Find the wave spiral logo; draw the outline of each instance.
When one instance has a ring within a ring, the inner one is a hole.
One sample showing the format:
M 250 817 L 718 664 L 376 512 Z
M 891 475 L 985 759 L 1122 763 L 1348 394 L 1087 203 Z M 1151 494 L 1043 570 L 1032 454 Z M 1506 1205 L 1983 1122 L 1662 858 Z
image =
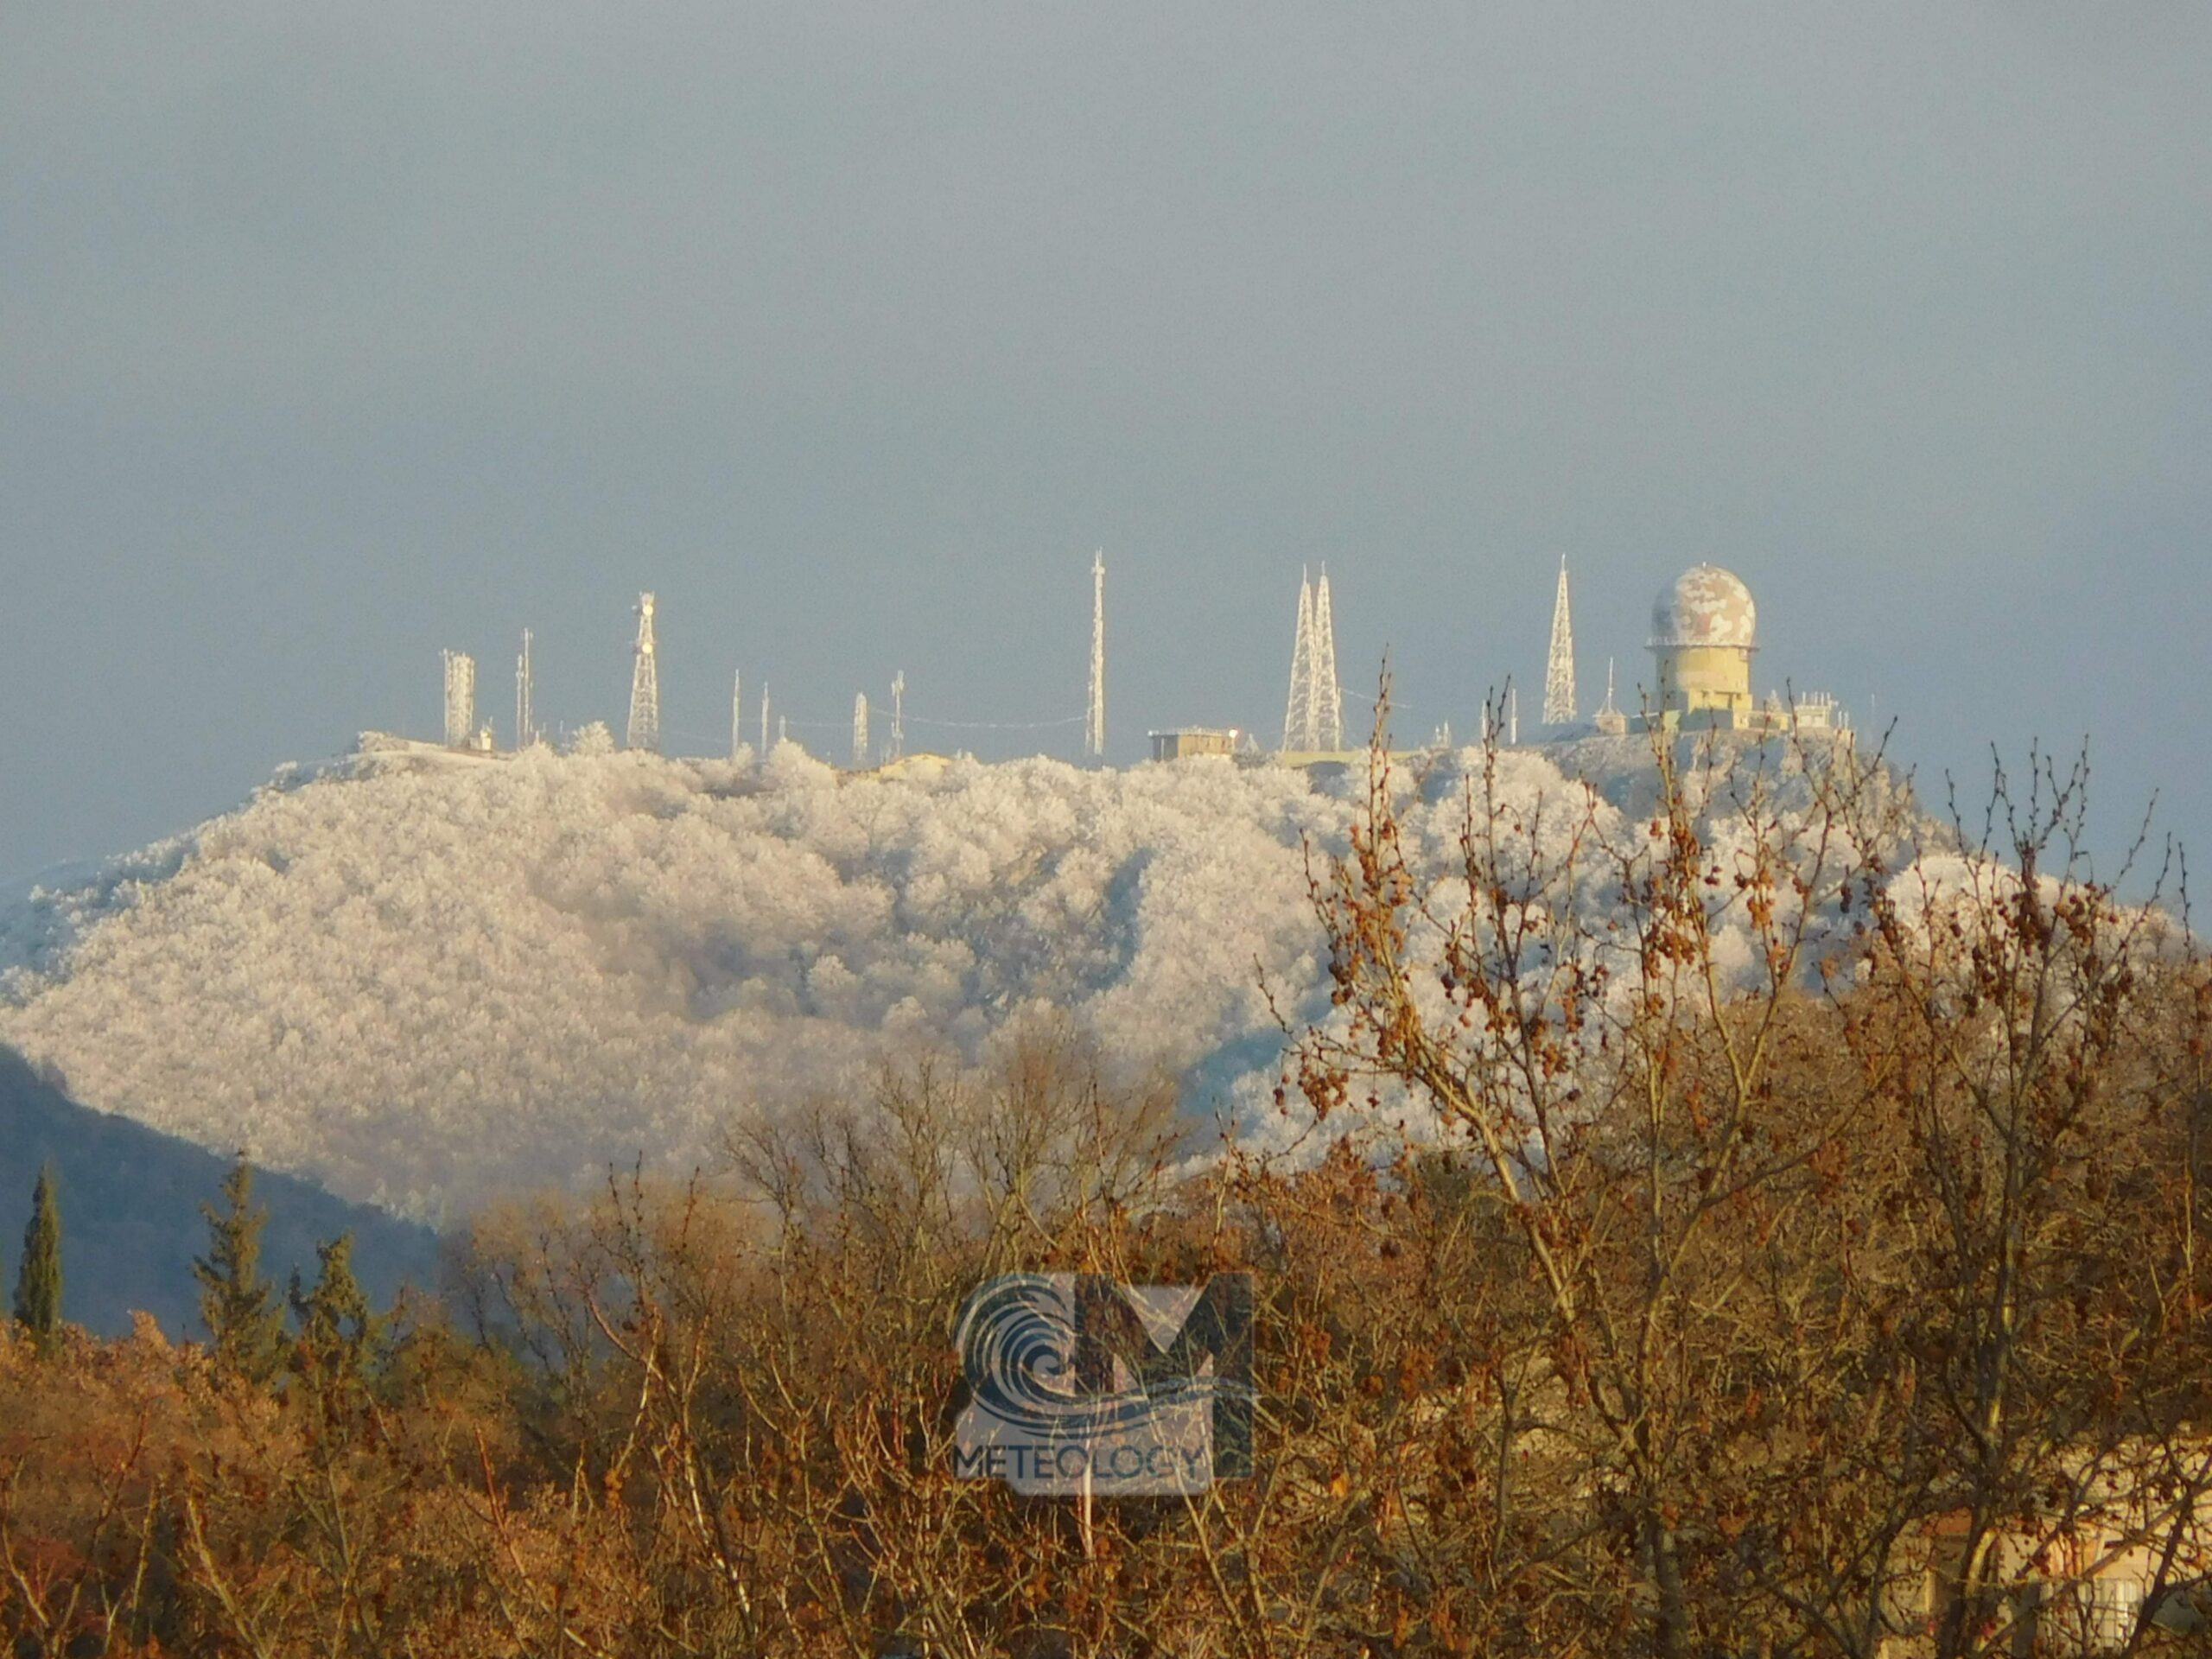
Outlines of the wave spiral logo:
M 956 1474 L 1003 1480 L 1025 1495 L 1173 1495 L 1200 1491 L 1215 1480 L 1249 1475 L 1252 1442 L 1252 1289 L 1249 1274 L 1217 1274 L 1205 1287 L 1123 1286 L 1101 1274 L 1027 1274 L 996 1277 L 980 1285 L 963 1308 L 956 1338 L 970 1398 L 956 1427 Z

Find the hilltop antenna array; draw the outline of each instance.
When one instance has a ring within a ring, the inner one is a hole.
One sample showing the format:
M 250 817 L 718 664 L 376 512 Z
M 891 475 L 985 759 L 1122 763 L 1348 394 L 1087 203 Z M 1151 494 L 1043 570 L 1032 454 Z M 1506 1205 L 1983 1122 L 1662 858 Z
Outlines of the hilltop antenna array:
M 868 715 L 868 701 L 864 692 L 856 695 L 852 730 L 852 767 L 856 771 L 867 769 L 869 761 Z
M 767 686 L 764 681 L 761 692 L 760 707 L 760 753 L 764 760 L 770 752 L 771 702 Z
M 633 676 L 626 740 L 626 747 L 633 750 L 658 750 L 659 740 L 657 658 L 653 626 L 655 600 L 652 592 L 641 593 L 638 604 L 639 626 L 634 656 Z
M 448 650 L 442 652 L 444 673 L 444 740 L 447 745 L 456 748 L 471 747 L 475 733 L 475 667 L 473 656 Z
M 1331 592 L 1325 566 L 1317 586 L 1301 574 L 1297 631 L 1282 747 L 1287 751 L 1334 752 L 1342 748 L 1342 693 L 1336 670 Z
M 531 630 L 522 630 L 521 646 L 517 669 L 515 747 L 518 752 L 531 747 L 536 741 L 534 721 Z
M 1093 570 L 1094 582 L 1094 610 L 1085 737 L 1085 753 L 1093 759 L 1103 758 L 1105 750 L 1104 635 L 1103 593 L 1104 571 L 1102 549 L 1095 553 Z
M 734 762 L 739 759 L 742 747 L 742 689 L 741 671 L 734 671 L 731 736 L 731 757 Z
M 1562 555 L 1549 645 L 1542 717 L 1546 726 L 1572 725 L 1576 718 L 1576 700 L 1567 558 Z
M 903 670 L 895 673 L 891 683 L 893 703 L 893 715 L 889 759 L 895 760 L 904 756 L 903 700 L 906 685 Z

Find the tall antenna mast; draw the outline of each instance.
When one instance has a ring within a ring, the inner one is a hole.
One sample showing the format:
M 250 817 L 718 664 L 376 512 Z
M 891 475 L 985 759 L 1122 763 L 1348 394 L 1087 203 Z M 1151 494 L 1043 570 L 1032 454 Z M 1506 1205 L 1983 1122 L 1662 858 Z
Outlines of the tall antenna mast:
M 1094 556 L 1094 611 L 1085 739 L 1086 753 L 1092 758 L 1103 758 L 1105 750 L 1104 632 L 1103 590 L 1104 573 L 1102 548 Z
M 1325 563 L 1314 593 L 1309 695 L 1312 710 L 1313 748 L 1334 753 L 1343 748 L 1341 689 L 1336 668 L 1330 584 Z
M 895 672 L 891 685 L 893 702 L 893 721 L 890 748 L 892 760 L 902 759 L 904 752 L 903 699 L 906 685 L 903 670 Z
M 514 747 L 518 752 L 528 748 L 537 741 L 534 722 L 531 657 L 531 632 L 526 628 L 522 631 L 520 653 L 518 660 L 516 721 Z
M 1509 747 L 1517 747 L 1517 687 L 1509 687 L 1507 696 L 1507 742 Z
M 856 694 L 852 731 L 852 766 L 855 771 L 867 769 L 869 762 L 868 716 L 868 701 L 864 693 Z
M 742 748 L 742 689 L 741 671 L 734 671 L 733 685 L 731 740 L 731 757 L 734 761 L 737 760 Z
M 771 701 L 766 683 L 763 682 L 760 702 L 760 753 L 764 760 L 771 751 L 770 737 Z
M 1313 628 L 1313 596 L 1310 582 L 1302 569 L 1294 654 L 1282 746 L 1285 751 L 1310 750 L 1313 748 L 1310 692 Z
M 653 625 L 655 601 L 652 592 L 641 593 L 638 604 L 639 623 L 626 741 L 627 747 L 633 750 L 658 750 L 659 741 L 657 659 Z
M 448 650 L 442 652 L 444 673 L 444 741 L 451 747 L 470 747 L 475 734 L 474 661 L 470 655 Z
M 1614 658 L 1608 657 L 1607 688 L 1605 703 L 1602 712 L 1609 717 L 1618 712 L 1615 702 L 1615 670 Z
M 1549 645 L 1542 717 L 1545 726 L 1573 725 L 1576 718 L 1576 701 L 1567 568 L 1564 554 L 1560 563 Z

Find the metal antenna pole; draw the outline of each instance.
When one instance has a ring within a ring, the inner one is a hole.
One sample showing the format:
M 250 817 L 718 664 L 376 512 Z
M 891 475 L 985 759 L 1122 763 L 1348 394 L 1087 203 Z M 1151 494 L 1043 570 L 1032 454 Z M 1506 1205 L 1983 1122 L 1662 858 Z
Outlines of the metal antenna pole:
M 639 626 L 634 652 L 633 676 L 626 747 L 634 750 L 657 751 L 659 746 L 657 657 L 653 625 L 655 601 L 652 593 L 641 593 L 638 604 Z
M 1094 556 L 1094 610 L 1085 741 L 1086 753 L 1092 758 L 1103 758 L 1105 748 L 1105 662 L 1103 591 L 1104 572 L 1102 548 Z
M 522 631 L 521 645 L 517 671 L 517 702 L 514 747 L 518 753 L 531 747 L 536 740 L 534 720 L 531 631 L 526 628 Z

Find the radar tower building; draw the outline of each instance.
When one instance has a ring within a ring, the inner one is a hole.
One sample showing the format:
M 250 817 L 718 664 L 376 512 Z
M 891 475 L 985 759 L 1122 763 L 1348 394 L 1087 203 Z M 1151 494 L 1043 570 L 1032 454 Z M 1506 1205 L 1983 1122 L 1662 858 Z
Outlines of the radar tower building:
M 1649 646 L 1655 656 L 1657 686 L 1655 699 L 1642 724 L 1673 729 L 1718 729 L 1763 734 L 1789 731 L 1847 734 L 1849 724 L 1834 698 L 1824 694 L 1770 694 L 1763 702 L 1754 698 L 1751 685 L 1751 658 L 1757 649 L 1757 609 L 1749 588 L 1733 572 L 1702 563 L 1684 572 L 1655 601 Z

